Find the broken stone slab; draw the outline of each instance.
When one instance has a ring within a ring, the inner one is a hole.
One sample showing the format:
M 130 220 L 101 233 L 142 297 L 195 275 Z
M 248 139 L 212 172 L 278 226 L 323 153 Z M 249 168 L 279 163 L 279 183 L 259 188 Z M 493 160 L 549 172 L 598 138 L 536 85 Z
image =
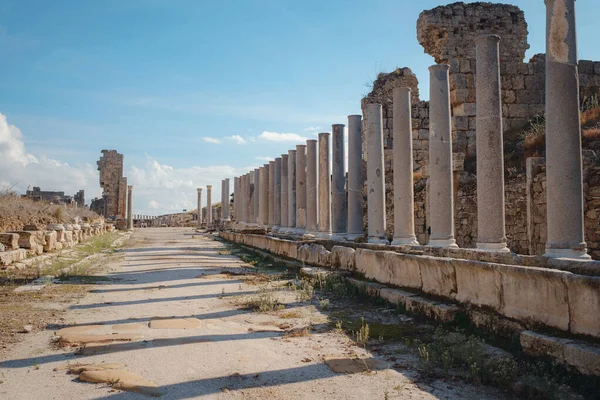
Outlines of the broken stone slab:
M 12 250 L 0 252 L 0 265 L 4 266 L 8 266 L 14 263 L 24 260 L 28 255 L 26 249 L 15 249 L 17 250 Z
M 58 371 L 67 370 L 69 374 L 79 374 L 85 371 L 93 371 L 115 369 L 120 369 L 124 368 L 124 365 L 120 363 L 103 363 L 99 364 L 82 364 L 70 365 L 59 367 L 54 368 L 53 371 L 57 372 Z
M 45 244 L 43 245 L 43 249 L 45 252 L 49 252 L 54 250 L 56 249 L 57 237 L 57 232 L 55 231 L 46 231 L 45 235 L 44 236 Z
M 20 248 L 31 249 L 37 249 L 38 245 L 44 245 L 45 243 L 44 234 L 46 233 L 43 231 L 17 231 L 10 233 L 15 233 L 19 235 L 18 242 Z
M 196 318 L 153 318 L 149 324 L 149 328 L 154 329 L 193 329 L 202 327 L 202 322 Z
M 19 234 L 15 233 L 0 233 L 0 243 L 3 244 L 6 248 L 6 250 L 15 250 L 19 248 Z
M 93 383 L 106 383 L 111 384 L 113 388 L 142 394 L 154 397 L 159 397 L 163 395 L 163 393 L 155 382 L 146 379 L 139 375 L 123 369 L 98 369 L 92 366 L 91 368 L 83 371 L 79 374 L 79 378 L 81 381 Z
M 118 333 L 112 334 L 100 334 L 98 335 L 82 333 L 66 333 L 59 337 L 58 343 L 64 345 L 83 345 L 95 343 L 101 343 L 122 341 L 127 342 L 143 339 L 143 335 L 125 334 Z
M 371 358 L 352 358 L 329 356 L 324 356 L 323 359 L 326 364 L 333 372 L 340 373 L 349 374 L 369 372 L 375 370 L 381 370 L 389 368 L 389 364 L 383 361 Z

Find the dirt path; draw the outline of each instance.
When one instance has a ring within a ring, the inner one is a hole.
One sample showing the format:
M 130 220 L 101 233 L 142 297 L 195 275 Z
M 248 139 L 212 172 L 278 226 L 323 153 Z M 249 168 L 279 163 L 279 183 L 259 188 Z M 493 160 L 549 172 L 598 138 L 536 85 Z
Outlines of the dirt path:
M 266 283 L 244 273 L 249 266 L 228 251 L 225 245 L 209 237 L 195 234 L 188 228 L 137 229 L 132 238 L 135 244 L 124 250 L 124 256 L 109 266 L 105 275 L 111 283 L 94 285 L 87 295 L 67 311 L 64 326 L 80 326 L 84 338 L 65 333 L 62 340 L 99 339 L 99 335 L 130 340 L 61 348 L 52 343 L 56 329 L 33 333 L 0 361 L 0 399 L 144 399 L 144 395 L 115 389 L 124 386 L 126 378 L 111 378 L 109 383 L 86 383 L 60 369 L 73 364 L 121 363 L 126 370 L 155 383 L 158 387 L 152 388 L 151 382 L 142 387 L 152 393 L 161 392 L 164 399 L 190 399 L 195 398 L 228 399 L 499 399 L 504 396 L 488 387 L 430 380 L 425 383 L 419 380 L 410 355 L 404 360 L 375 357 L 374 361 L 352 361 L 353 357 L 367 359 L 374 357 L 339 330 L 332 329 L 326 312 L 292 291 L 280 287 L 281 281 Z M 277 300 L 285 305 L 285 309 L 263 313 L 245 309 L 242 305 L 268 303 L 275 290 L 279 290 Z M 330 358 L 342 360 L 338 368 L 353 368 L 364 371 L 351 374 L 335 373 L 324 361 Z M 403 368 L 388 368 L 401 362 Z

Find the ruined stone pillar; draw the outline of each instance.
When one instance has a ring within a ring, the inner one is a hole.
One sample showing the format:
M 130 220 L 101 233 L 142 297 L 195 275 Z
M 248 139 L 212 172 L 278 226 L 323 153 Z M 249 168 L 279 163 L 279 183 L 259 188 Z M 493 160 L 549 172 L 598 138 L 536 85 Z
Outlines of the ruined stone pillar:
M 296 231 L 295 226 L 296 228 L 296 150 L 289 150 L 288 153 L 288 226 L 287 233 L 295 233 Z
M 430 117 L 429 150 L 430 189 L 429 196 L 431 236 L 428 245 L 439 247 L 457 247 L 454 236 L 453 178 L 452 159 L 452 141 L 449 86 L 449 65 L 443 64 L 430 66 Z
M 362 167 L 362 115 L 350 115 L 348 118 L 348 204 L 347 230 L 347 239 L 352 240 L 364 236 L 363 209 L 363 194 L 364 177 Z
M 281 183 L 282 173 L 281 169 L 282 165 L 282 161 L 281 157 L 275 159 L 274 184 L 274 208 L 274 225 L 273 229 L 276 231 L 279 231 L 281 224 Z
M 334 239 L 339 240 L 345 238 L 347 227 L 347 204 L 345 186 L 346 182 L 345 165 L 344 136 L 344 129 L 346 127 L 342 124 L 336 124 L 332 126 L 332 177 L 331 181 L 332 189 L 331 199 L 332 223 L 332 234 Z
M 229 198 L 230 200 L 230 180 L 231 179 L 227 178 L 223 181 L 223 191 L 222 198 L 223 220 L 225 221 L 229 221 L 231 220 L 230 215 Z
M 133 186 L 128 184 L 127 189 L 127 229 L 129 230 L 133 230 L 133 225 L 132 206 L 132 194 Z
M 318 169 L 317 146 L 317 140 L 307 140 L 306 159 L 306 188 L 307 192 L 306 201 L 307 218 L 306 233 L 312 235 L 317 235 L 318 231 Z
M 318 156 L 319 160 L 318 169 L 318 210 L 319 214 L 318 223 L 318 237 L 329 238 L 332 232 L 331 225 L 331 175 L 330 152 L 330 133 L 319 133 L 318 140 L 319 147 Z
M 306 229 L 307 213 L 306 207 L 307 203 L 306 174 L 306 145 L 297 145 L 296 148 L 296 233 L 301 234 L 305 233 Z
M 546 99 L 545 103 L 546 125 L 547 227 L 546 257 L 589 259 L 584 238 L 581 134 L 579 107 L 579 85 L 577 44 L 575 18 L 575 0 L 546 0 Z
M 241 218 L 241 222 L 246 223 L 247 221 L 247 208 L 246 201 L 247 188 L 246 175 L 242 175 L 240 178 L 240 194 L 241 194 L 240 198 Z
M 266 227 L 268 224 L 268 174 L 267 165 L 262 165 L 264 166 L 259 168 L 260 174 L 260 193 L 259 197 L 261 201 L 259 205 L 259 224 Z
M 206 218 L 207 222 L 207 228 L 211 226 L 212 224 L 212 185 L 207 185 L 207 214 Z
M 234 205 L 233 207 L 235 220 L 240 222 L 239 203 L 239 195 L 240 197 L 239 188 L 239 177 L 234 177 L 234 196 L 233 201 Z
M 260 195 L 260 174 L 258 168 L 253 171 L 254 176 L 254 180 L 253 203 L 253 210 L 254 208 L 253 217 L 253 221 L 251 222 L 258 224 L 259 217 Z
M 288 154 L 282 154 L 281 159 L 281 213 L 281 227 L 280 231 L 286 232 L 288 228 L 288 176 Z
M 197 188 L 197 228 L 201 228 L 202 224 L 202 188 Z
M 394 236 L 392 245 L 419 245 L 415 235 L 414 224 L 414 196 L 413 173 L 413 155 L 412 136 L 411 89 L 406 87 L 398 87 L 393 90 L 393 177 L 394 186 L 393 191 L 394 197 Z
M 504 179 L 503 133 L 499 52 L 500 37 L 496 35 L 483 35 L 475 39 L 476 49 L 476 97 L 477 101 L 476 116 L 477 189 L 477 214 L 478 228 L 477 249 L 492 251 L 510 251 L 507 246 L 505 234 Z
M 252 222 L 252 213 L 253 209 L 252 204 L 252 185 L 251 176 L 250 172 L 245 174 L 246 180 L 245 202 L 246 212 L 246 223 L 249 223 L 248 224 Z
M 247 173 L 248 178 L 248 220 L 247 222 L 251 224 L 254 223 L 254 204 L 253 206 L 254 200 L 254 175 L 253 171 L 251 171 Z
M 274 207 L 275 203 L 275 161 L 270 161 L 269 164 L 269 215 L 268 219 L 270 227 L 273 228 L 275 224 L 275 211 Z
M 385 173 L 384 166 L 383 138 L 382 115 L 382 108 L 381 104 L 368 104 L 366 107 L 366 121 L 367 161 L 367 194 L 368 239 L 369 243 L 374 243 L 387 244 L 386 233 L 385 183 L 384 178 Z

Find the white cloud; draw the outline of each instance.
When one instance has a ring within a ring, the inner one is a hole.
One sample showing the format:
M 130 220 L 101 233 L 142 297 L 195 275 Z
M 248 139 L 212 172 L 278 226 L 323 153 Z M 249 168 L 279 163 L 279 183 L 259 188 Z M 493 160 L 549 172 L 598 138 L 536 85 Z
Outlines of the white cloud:
M 157 209 L 159 208 L 159 204 L 158 202 L 154 200 L 150 200 L 148 204 L 150 204 L 147 206 L 151 209 Z
M 281 142 L 303 142 L 307 140 L 307 138 L 299 135 L 295 133 L 281 133 L 264 131 L 258 138 L 264 140 L 268 141 Z
M 210 137 L 204 137 L 202 138 L 204 142 L 214 144 L 220 144 L 221 142 L 221 140 L 216 138 Z
M 308 127 L 303 130 L 306 132 L 315 132 L 320 130 L 322 128 L 319 126 L 310 126 L 312 127 Z
M 227 138 L 229 139 L 235 142 L 235 143 L 239 145 L 247 143 L 247 142 L 242 136 L 238 135 L 234 135 L 232 136 Z
M 254 158 L 257 159 L 255 160 L 270 162 L 268 161 L 272 161 L 275 159 L 272 157 L 262 156 L 258 156 Z

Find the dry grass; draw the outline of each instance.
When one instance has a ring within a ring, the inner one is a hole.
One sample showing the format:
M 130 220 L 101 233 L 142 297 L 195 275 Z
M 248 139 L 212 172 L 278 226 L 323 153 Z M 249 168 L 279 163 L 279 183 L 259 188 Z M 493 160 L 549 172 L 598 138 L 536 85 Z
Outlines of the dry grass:
M 581 115 L 580 120 L 581 118 L 581 124 L 583 128 L 587 128 L 591 126 L 596 125 L 600 122 L 600 107 L 595 107 L 597 108 L 592 108 L 582 112 Z
M 74 217 L 80 217 L 85 221 L 89 221 L 93 222 L 102 219 L 99 215 L 86 208 L 66 208 L 61 205 L 53 205 L 47 202 L 36 201 L 18 196 L 10 187 L 6 187 L 0 190 L 0 232 L 22 230 L 25 225 L 34 224 L 38 224 L 43 226 L 54 223 L 71 223 Z

